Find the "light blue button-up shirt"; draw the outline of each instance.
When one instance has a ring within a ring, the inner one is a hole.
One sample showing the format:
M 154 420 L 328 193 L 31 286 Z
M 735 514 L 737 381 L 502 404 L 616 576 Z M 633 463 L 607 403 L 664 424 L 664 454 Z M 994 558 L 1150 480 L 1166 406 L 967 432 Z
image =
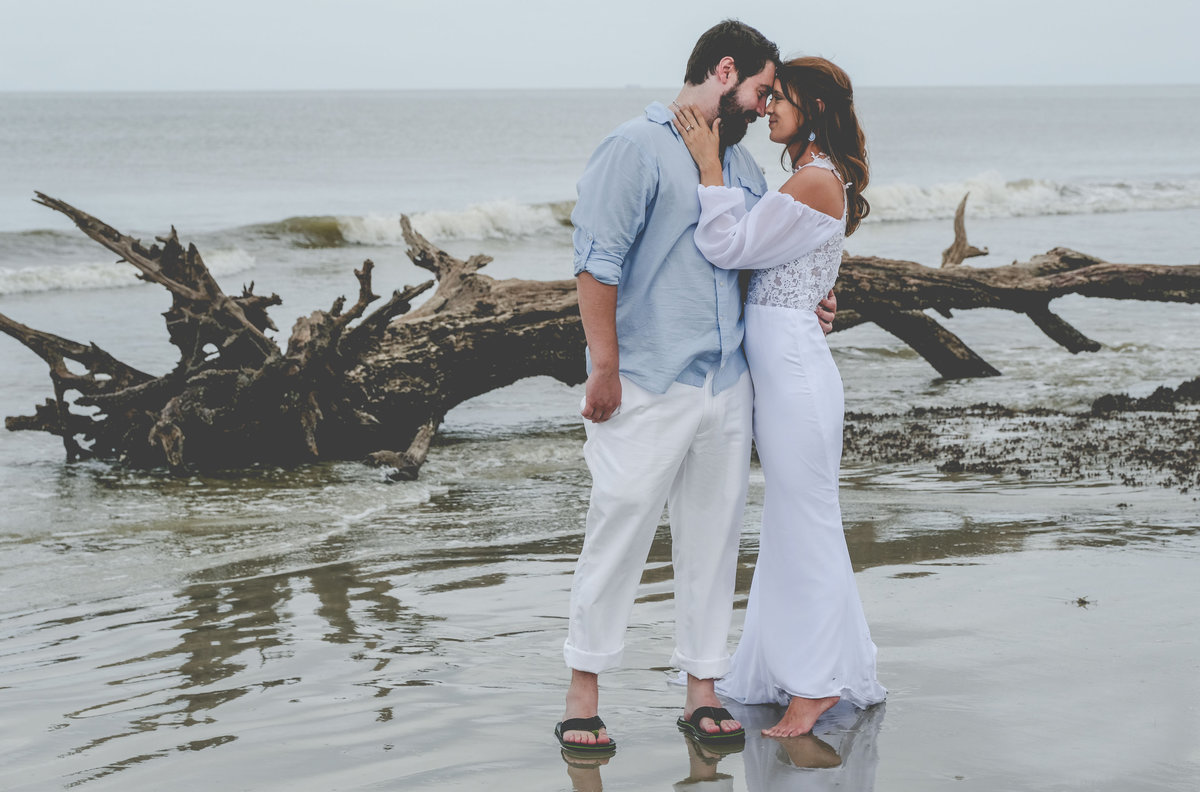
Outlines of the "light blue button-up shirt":
M 616 314 L 620 372 L 645 390 L 663 394 L 674 381 L 700 387 L 712 371 L 714 394 L 733 385 L 748 368 L 741 347 L 743 333 L 741 297 L 737 272 L 714 268 L 699 252 L 693 238 L 700 211 L 697 189 L 700 172 L 671 121 L 674 113 L 657 101 L 646 108 L 645 114 L 620 126 L 603 141 L 591 157 L 578 184 L 578 201 L 572 214 L 575 275 L 587 270 L 598 282 L 618 286 Z M 742 186 L 749 210 L 767 189 L 762 171 L 741 144 L 726 148 L 723 165 L 725 184 Z

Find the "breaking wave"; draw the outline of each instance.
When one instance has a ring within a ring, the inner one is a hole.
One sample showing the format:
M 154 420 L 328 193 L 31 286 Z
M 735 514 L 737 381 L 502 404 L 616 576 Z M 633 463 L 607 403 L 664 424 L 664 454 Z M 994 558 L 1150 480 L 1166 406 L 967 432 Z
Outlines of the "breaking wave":
M 528 205 L 512 201 L 497 201 L 472 206 L 462 211 L 434 211 L 415 213 L 410 216 L 415 230 L 432 240 L 494 239 L 526 237 L 559 229 L 570 224 L 570 211 L 575 202 Z M 356 222 L 370 218 L 348 218 L 343 220 L 343 227 L 348 239 L 353 242 L 375 244 L 394 242 L 402 243 L 398 216 L 372 216 L 384 221 L 380 224 Z
M 143 283 L 136 276 L 137 270 L 128 263 L 96 262 L 86 263 L 23 267 L 14 269 L 0 268 L 0 295 L 56 291 L 88 290 L 126 287 Z M 254 266 L 255 261 L 253 256 L 240 248 L 214 252 L 205 256 L 205 263 L 213 275 L 218 278 L 247 270 Z
M 926 187 L 904 184 L 871 185 L 866 193 L 872 209 L 867 221 L 906 221 L 951 218 L 964 194 L 970 192 L 967 208 L 968 217 L 993 218 L 1173 210 L 1200 206 L 1200 180 L 1074 184 L 1038 179 L 1006 180 L 992 171 L 961 182 L 944 183 Z
M 867 194 L 872 210 L 867 222 L 900 222 L 952 218 L 963 195 L 969 192 L 968 216 L 978 218 L 1015 217 L 1168 210 L 1200 207 L 1200 180 L 1093 183 L 1063 183 L 1042 179 L 1005 180 L 1000 174 L 991 171 L 966 180 L 925 186 L 904 183 L 872 184 Z M 455 210 L 437 210 L 408 213 L 415 229 L 434 242 L 465 240 L 515 239 L 559 232 L 569 227 L 574 200 L 551 203 L 527 204 L 514 201 L 493 201 Z M 289 241 L 300 247 L 328 248 L 352 245 L 404 246 L 399 212 L 384 212 L 355 216 L 322 216 L 292 217 L 282 221 L 241 229 L 261 236 Z
M 992 218 L 1178 210 L 1200 207 L 1200 179 L 1067 183 L 1044 179 L 1005 180 L 999 173 L 988 172 L 967 180 L 924 186 L 902 183 L 872 184 L 867 194 L 872 210 L 866 222 L 908 222 L 951 218 L 964 194 L 969 193 L 968 218 Z M 398 211 L 352 216 L 307 216 L 225 230 L 216 234 L 225 248 L 205 256 L 215 276 L 233 274 L 254 267 L 254 256 L 238 246 L 240 241 L 253 250 L 265 239 L 305 248 L 335 248 L 355 245 L 405 247 Z M 508 200 L 477 204 L 458 210 L 438 210 L 408 213 L 416 230 L 436 243 L 460 240 L 515 240 L 542 235 L 560 235 L 565 239 L 575 201 L 529 204 Z M 0 295 L 60 290 L 115 288 L 137 283 L 133 268 L 124 263 L 86 263 L 0 268 Z M 60 262 L 64 251 L 84 261 L 92 257 L 91 243 L 69 233 L 45 230 L 0 233 L 0 261 L 37 261 L 50 249 Z
M 431 240 L 441 241 L 521 238 L 557 230 L 570 224 L 569 216 L 574 201 L 542 204 L 524 204 L 514 201 L 495 201 L 471 206 L 461 210 L 442 210 L 408 213 L 415 230 Z M 252 227 L 251 231 L 273 238 L 291 237 L 295 244 L 304 247 L 322 248 L 348 245 L 401 246 L 405 244 L 400 225 L 401 212 L 388 213 L 373 213 L 361 216 L 317 216 L 289 218 L 280 222 Z

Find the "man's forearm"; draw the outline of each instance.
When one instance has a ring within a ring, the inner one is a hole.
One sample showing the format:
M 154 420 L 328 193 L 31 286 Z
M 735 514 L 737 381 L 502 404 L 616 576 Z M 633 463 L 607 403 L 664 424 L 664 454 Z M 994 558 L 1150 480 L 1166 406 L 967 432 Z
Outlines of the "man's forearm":
M 578 301 L 586 339 L 590 354 L 593 371 L 616 373 L 619 369 L 619 355 L 615 315 L 617 299 L 617 287 L 601 283 L 586 271 L 580 273 L 577 279 Z

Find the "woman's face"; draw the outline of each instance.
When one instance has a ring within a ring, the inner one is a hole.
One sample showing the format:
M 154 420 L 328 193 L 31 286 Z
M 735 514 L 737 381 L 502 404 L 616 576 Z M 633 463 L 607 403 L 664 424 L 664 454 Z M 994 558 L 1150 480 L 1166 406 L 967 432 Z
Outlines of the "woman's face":
M 774 142 L 786 144 L 793 138 L 803 124 L 804 119 L 800 110 L 785 97 L 780 81 L 776 80 L 766 111 L 768 117 L 769 137 Z

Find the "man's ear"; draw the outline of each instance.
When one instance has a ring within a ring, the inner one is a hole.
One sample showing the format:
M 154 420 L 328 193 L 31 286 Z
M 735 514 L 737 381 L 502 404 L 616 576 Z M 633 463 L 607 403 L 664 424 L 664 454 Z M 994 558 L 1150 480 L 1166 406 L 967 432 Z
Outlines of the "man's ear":
M 731 80 L 736 84 L 738 77 L 735 61 L 731 56 L 724 56 L 718 63 L 715 69 L 716 76 L 722 85 L 728 84 Z

